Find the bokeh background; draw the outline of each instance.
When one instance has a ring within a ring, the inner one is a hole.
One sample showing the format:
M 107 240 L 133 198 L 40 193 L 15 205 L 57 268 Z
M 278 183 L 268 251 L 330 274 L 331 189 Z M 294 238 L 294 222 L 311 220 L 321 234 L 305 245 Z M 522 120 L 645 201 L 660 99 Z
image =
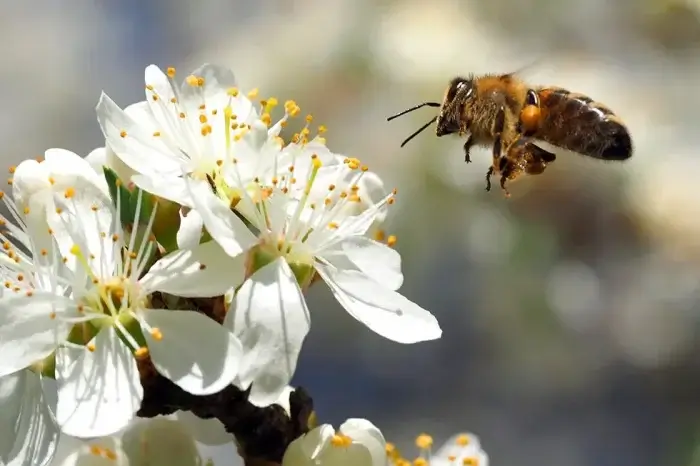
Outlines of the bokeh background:
M 103 143 L 93 110 L 102 89 L 122 106 L 143 99 L 143 69 L 150 63 L 190 70 L 207 61 L 232 66 L 243 89 L 260 88 L 261 94 L 294 100 L 329 128 L 328 141 L 333 151 L 361 158 L 401 192 L 386 229 L 397 236 L 405 273 L 404 294 L 436 314 L 445 332 L 440 340 L 406 347 L 381 339 L 345 314 L 321 284 L 310 291 L 313 326 L 294 381 L 311 391 L 321 420 L 337 425 L 348 417 L 368 417 L 410 456 L 415 435 L 429 431 L 438 443 L 458 430 L 477 432 L 494 465 L 626 466 L 691 465 L 700 432 L 700 182 L 700 116 L 700 3 L 696 0 L 247 0 L 39 0 L 31 2 L 0 1 L 0 42 L 1 72 L 0 155 L 7 166 L 57 146 L 85 154 Z M 513 183 L 509 201 L 496 189 L 486 194 L 483 179 L 491 159 L 487 150 L 473 150 L 473 164 L 463 163 L 462 140 L 425 133 L 401 150 L 400 141 L 434 114 L 427 109 L 387 124 L 386 116 L 422 101 L 440 99 L 446 82 L 455 74 L 511 71 L 525 67 L 522 75 L 533 82 L 566 87 L 606 103 L 629 124 L 637 151 L 624 165 L 562 155 L 543 175 Z M 232 450 L 214 452 L 217 465 L 236 464 Z

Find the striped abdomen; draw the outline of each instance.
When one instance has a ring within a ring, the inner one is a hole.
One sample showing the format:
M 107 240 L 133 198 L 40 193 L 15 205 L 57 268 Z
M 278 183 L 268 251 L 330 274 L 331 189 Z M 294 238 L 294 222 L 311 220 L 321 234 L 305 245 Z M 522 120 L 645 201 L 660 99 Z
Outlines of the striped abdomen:
M 617 116 L 609 109 L 584 95 L 572 93 L 568 90 L 551 87 L 537 89 L 541 114 L 537 131 L 533 136 L 556 146 L 591 157 L 607 160 L 624 160 L 631 157 L 633 150 L 631 138 L 627 128 Z

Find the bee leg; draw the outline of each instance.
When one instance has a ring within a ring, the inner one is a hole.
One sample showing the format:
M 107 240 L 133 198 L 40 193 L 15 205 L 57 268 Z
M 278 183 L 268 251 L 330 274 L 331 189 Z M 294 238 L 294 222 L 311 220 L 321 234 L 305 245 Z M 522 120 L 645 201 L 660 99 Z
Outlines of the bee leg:
M 493 130 L 494 140 L 492 150 L 493 164 L 495 165 L 498 161 L 501 156 L 502 150 L 502 134 L 504 130 L 505 126 L 505 107 L 501 106 L 498 112 L 494 123 Z
M 501 188 L 503 191 L 506 198 L 509 198 L 511 195 L 505 185 L 508 179 L 506 175 L 502 175 L 500 180 L 500 184 Z
M 465 159 L 464 159 L 466 163 L 471 163 L 470 152 L 470 150 L 474 144 L 474 139 L 472 135 L 470 134 L 467 139 L 463 147 L 465 155 Z
M 490 166 L 486 174 L 486 187 L 485 189 L 487 192 L 491 190 L 491 178 L 494 174 L 494 170 L 493 166 Z

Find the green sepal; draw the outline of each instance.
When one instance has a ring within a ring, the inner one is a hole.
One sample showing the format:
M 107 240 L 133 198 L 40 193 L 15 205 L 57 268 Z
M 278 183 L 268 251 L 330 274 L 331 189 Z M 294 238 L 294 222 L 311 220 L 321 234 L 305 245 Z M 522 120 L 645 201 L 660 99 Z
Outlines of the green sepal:
M 131 193 L 118 176 L 115 171 L 105 166 L 103 168 L 105 179 L 107 183 L 114 207 L 120 209 L 119 216 L 123 224 L 125 219 L 134 219 L 134 212 L 131 211 Z

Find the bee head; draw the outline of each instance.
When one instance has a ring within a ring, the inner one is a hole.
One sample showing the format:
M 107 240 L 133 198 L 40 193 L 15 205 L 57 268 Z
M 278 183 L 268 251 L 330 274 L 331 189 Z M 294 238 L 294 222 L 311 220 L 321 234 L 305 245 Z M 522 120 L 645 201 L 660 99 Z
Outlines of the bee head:
M 449 85 L 445 92 L 440 112 L 437 118 L 436 125 L 436 133 L 437 137 L 455 133 L 460 131 L 461 123 L 462 111 L 466 102 L 474 93 L 474 86 L 472 78 L 456 77 L 451 80 Z

